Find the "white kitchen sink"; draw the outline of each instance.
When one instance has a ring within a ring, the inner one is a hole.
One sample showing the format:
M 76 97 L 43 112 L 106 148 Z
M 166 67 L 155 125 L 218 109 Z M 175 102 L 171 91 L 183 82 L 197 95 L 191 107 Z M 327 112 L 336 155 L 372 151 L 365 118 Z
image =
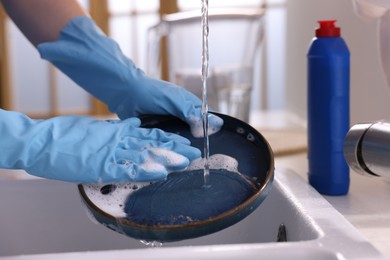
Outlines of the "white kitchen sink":
M 78 193 L 76 185 L 59 182 L 43 180 L 0 181 L 0 255 L 12 259 L 72 259 L 79 257 L 97 259 L 247 259 L 385 259 L 362 235 L 317 192 L 295 173 L 286 169 L 277 169 L 273 186 L 269 195 L 256 211 L 242 221 L 231 227 L 216 233 L 200 238 L 165 244 L 160 248 L 148 248 L 138 241 L 124 236 L 92 222 L 87 216 Z M 286 236 L 282 233 L 284 225 Z

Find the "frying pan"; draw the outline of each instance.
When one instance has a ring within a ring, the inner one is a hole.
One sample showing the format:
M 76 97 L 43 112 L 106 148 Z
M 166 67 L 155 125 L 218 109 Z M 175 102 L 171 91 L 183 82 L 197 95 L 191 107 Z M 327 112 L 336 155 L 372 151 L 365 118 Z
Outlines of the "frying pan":
M 228 227 L 240 221 L 254 211 L 264 200 L 270 191 L 274 176 L 274 160 L 271 148 L 263 136 L 248 124 L 235 118 L 223 114 L 213 113 L 224 119 L 224 125 L 219 132 L 209 137 L 210 149 L 210 158 L 221 155 L 238 163 L 236 170 L 210 169 L 210 187 L 205 187 L 203 180 L 203 169 L 173 173 L 169 174 L 166 180 L 153 183 L 144 183 L 77 185 L 82 199 L 92 219 L 117 232 L 136 239 L 148 241 L 170 242 L 194 238 L 210 234 Z M 148 128 L 159 128 L 165 131 L 179 134 L 189 139 L 193 145 L 203 151 L 203 138 L 194 138 L 191 134 L 188 125 L 177 118 L 170 116 L 147 116 L 142 119 L 142 126 Z

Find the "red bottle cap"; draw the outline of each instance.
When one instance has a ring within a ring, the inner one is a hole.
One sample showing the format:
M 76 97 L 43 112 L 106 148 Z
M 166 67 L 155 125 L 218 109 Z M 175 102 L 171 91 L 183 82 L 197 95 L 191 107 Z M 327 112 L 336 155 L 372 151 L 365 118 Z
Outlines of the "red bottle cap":
M 335 24 L 336 20 L 324 20 L 322 21 L 318 21 L 318 22 L 320 25 L 320 27 L 316 29 L 316 37 L 336 37 L 340 36 L 340 28 L 335 26 Z

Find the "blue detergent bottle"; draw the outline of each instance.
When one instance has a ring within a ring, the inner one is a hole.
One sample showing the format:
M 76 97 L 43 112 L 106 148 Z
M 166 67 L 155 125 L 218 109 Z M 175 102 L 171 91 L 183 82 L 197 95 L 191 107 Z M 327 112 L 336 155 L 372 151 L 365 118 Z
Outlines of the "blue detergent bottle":
M 343 144 L 350 125 L 350 112 L 349 108 L 350 84 L 350 52 L 344 40 L 340 35 L 340 28 L 335 26 L 335 20 L 329 20 L 325 21 L 319 21 L 320 27 L 316 29 L 316 37 L 313 38 L 307 54 L 308 98 L 308 175 L 309 183 L 319 192 L 326 195 L 344 195 L 348 193 L 349 187 L 349 168 L 343 156 Z

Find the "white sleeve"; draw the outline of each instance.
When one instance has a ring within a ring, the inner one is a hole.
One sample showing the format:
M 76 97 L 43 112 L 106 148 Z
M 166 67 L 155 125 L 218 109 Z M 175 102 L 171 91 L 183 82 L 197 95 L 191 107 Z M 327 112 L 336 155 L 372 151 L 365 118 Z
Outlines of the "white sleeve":
M 384 15 L 386 11 L 390 9 L 390 0 L 353 0 L 353 5 L 355 13 L 360 17 L 365 18 L 379 18 Z

